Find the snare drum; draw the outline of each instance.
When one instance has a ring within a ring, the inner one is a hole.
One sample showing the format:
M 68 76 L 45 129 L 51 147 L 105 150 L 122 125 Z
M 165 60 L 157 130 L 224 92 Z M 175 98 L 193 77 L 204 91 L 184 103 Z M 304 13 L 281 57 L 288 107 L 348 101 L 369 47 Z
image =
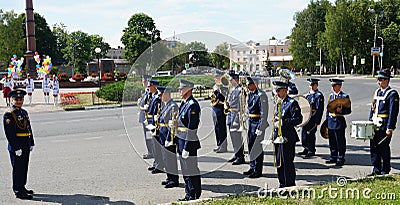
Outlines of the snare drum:
M 371 121 L 352 121 L 351 130 L 351 137 L 357 139 L 364 140 L 373 139 L 375 127 L 374 123 Z

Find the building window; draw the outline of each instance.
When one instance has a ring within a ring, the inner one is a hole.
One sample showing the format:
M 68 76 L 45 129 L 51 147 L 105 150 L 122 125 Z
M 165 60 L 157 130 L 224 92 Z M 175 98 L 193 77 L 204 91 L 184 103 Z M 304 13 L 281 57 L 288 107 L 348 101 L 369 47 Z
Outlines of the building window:
M 262 52 L 264 55 L 266 53 L 265 49 L 263 49 Z
M 259 57 L 256 57 L 256 60 L 259 61 Z
M 240 58 L 237 58 L 237 61 L 240 62 Z
M 253 60 L 251 56 L 250 59 L 251 62 Z
M 256 50 L 256 54 L 259 54 L 259 50 Z
M 252 50 L 248 51 L 251 53 L 249 54 L 252 54 Z
M 247 59 L 248 58 L 243 58 L 243 62 L 244 60 L 246 63 Z
M 281 52 L 282 53 L 284 53 L 284 49 L 282 47 Z
M 274 49 L 270 49 L 272 50 L 269 52 L 274 53 Z
M 240 51 L 237 51 L 237 55 L 240 55 Z
M 246 54 L 246 51 L 244 49 L 243 54 Z

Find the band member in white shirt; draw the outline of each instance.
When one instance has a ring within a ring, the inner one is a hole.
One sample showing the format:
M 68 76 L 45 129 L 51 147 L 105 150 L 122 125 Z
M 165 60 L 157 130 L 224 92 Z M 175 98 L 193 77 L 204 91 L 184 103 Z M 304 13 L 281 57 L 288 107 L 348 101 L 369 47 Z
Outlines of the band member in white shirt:
M 28 72 L 27 77 L 23 82 L 23 84 L 26 88 L 26 91 L 28 95 L 29 105 L 33 104 L 32 103 L 32 94 L 34 90 L 34 82 L 32 78 L 31 78 L 29 73 Z
M 44 95 L 45 104 L 49 104 L 49 100 L 50 84 L 50 79 L 49 79 L 47 74 L 46 74 L 42 82 L 42 88 Z
M 58 77 L 54 75 L 53 76 L 51 83 L 50 81 L 50 86 L 52 90 L 54 99 L 54 106 L 57 106 L 58 104 L 59 87 L 59 84 Z

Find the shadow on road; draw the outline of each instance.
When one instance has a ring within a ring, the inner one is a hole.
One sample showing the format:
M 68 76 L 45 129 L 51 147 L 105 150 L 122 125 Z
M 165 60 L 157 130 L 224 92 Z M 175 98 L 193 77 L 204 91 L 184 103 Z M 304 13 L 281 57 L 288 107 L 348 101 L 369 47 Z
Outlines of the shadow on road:
M 126 201 L 114 201 L 116 202 L 110 201 L 110 197 L 99 196 L 87 195 L 83 194 L 67 195 L 44 194 L 43 194 L 35 194 L 34 193 L 32 201 L 50 202 L 59 203 L 63 205 L 74 205 L 78 204 L 93 205 L 103 204 L 122 205 L 134 205 L 134 203 Z
M 202 189 L 210 191 L 214 193 L 231 194 L 238 194 L 246 192 L 256 191 L 260 189 L 260 187 L 255 186 L 251 185 L 241 184 L 234 184 L 230 185 L 202 185 Z
M 201 177 L 204 178 L 208 178 L 225 179 L 241 179 L 245 178 L 245 174 L 244 176 L 243 174 L 231 171 L 217 170 L 218 171 L 214 171 L 203 174 L 202 175 Z

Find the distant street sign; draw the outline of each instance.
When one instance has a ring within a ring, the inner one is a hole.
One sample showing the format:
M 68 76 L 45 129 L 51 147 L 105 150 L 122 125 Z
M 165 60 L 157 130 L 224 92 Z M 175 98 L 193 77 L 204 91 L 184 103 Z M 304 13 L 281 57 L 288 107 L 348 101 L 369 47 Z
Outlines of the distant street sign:
M 361 58 L 361 64 L 364 65 L 365 63 L 365 58 Z
M 315 63 L 316 66 L 321 66 L 321 65 L 320 61 L 316 61 L 316 65 Z
M 380 47 L 371 47 L 371 55 L 374 56 L 380 56 Z

